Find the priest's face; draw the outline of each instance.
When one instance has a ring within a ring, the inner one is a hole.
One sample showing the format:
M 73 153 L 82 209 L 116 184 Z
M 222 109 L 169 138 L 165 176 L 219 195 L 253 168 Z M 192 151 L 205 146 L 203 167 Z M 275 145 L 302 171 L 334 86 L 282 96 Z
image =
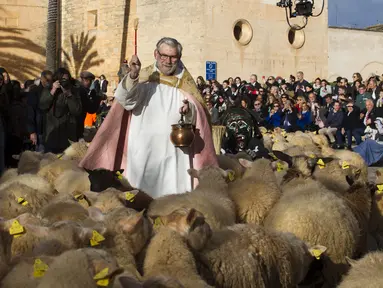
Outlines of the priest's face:
M 174 74 L 177 68 L 178 62 L 179 64 L 180 57 L 178 54 L 177 48 L 173 47 L 170 46 L 166 44 L 162 44 L 158 50 L 156 49 L 154 53 L 155 59 L 156 57 L 157 67 L 161 73 L 168 76 Z

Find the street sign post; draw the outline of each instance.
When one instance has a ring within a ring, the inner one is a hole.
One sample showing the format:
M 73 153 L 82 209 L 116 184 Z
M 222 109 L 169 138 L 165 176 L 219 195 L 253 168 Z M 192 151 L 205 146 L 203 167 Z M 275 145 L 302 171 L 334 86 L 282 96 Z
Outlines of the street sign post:
M 217 78 L 217 62 L 213 61 L 206 61 L 206 80 L 218 79 Z

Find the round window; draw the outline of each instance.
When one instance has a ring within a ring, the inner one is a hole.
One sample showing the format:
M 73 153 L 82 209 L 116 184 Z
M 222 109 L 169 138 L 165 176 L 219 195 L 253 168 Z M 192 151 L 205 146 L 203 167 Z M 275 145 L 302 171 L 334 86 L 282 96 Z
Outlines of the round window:
M 293 27 L 288 30 L 288 40 L 291 45 L 296 49 L 300 49 L 305 43 L 305 34 L 303 30 L 304 29 L 298 30 L 296 29 L 298 28 Z
M 237 20 L 234 25 L 233 32 L 234 37 L 238 43 L 239 42 L 242 45 L 246 45 L 250 43 L 252 39 L 253 35 L 253 31 L 251 26 L 249 22 L 243 19 L 239 20 Z

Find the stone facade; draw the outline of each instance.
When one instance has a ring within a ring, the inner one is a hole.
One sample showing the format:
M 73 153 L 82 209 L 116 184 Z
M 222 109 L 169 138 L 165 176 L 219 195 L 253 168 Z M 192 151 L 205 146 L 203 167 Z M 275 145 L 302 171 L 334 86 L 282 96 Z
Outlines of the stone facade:
M 364 79 L 370 76 L 371 73 L 382 75 L 383 71 L 383 61 L 380 59 L 383 54 L 383 33 L 381 32 L 370 31 L 354 29 L 336 28 L 329 28 L 329 79 L 334 80 L 341 75 L 346 77 L 351 81 L 352 74 L 359 71 Z
M 291 33 L 286 22 L 285 11 L 275 5 L 276 0 L 177 0 L 87 0 L 83 1 L 61 0 L 61 60 L 76 78 L 82 70 L 89 70 L 98 76 L 104 73 L 110 82 L 110 92 L 118 83 L 117 72 L 123 59 L 129 59 L 134 52 L 134 23 L 138 18 L 138 54 L 144 66 L 152 64 L 155 45 L 162 36 L 170 36 L 178 39 L 184 46 L 183 61 L 194 77 L 201 75 L 205 77 L 205 61 L 216 61 L 218 68 L 217 79 L 222 81 L 230 76 L 239 76 L 247 80 L 252 73 L 256 73 L 259 77 L 271 75 L 287 77 L 299 70 L 305 71 L 305 78 L 311 80 L 316 77 L 333 78 L 339 75 L 350 77 L 352 72 L 359 71 L 363 73 L 379 72 L 383 67 L 379 60 L 383 33 L 328 28 L 327 6 L 319 18 L 310 18 L 307 27 L 301 32 Z M 45 64 L 45 49 L 47 0 L 0 0 L 0 36 L 7 41 L 0 41 L 0 66 L 5 66 L 15 78 L 22 80 L 38 76 Z M 302 24 L 302 18 L 292 19 L 292 24 Z
M 39 75 L 45 67 L 45 48 L 46 34 L 47 4 L 48 0 L 0 0 L 0 67 L 6 68 L 13 79 L 24 81 L 28 79 L 32 79 Z

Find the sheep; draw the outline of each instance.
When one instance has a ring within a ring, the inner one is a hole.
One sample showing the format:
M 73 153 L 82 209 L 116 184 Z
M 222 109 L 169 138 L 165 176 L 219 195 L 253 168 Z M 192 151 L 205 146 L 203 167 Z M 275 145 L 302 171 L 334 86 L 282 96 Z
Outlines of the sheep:
M 147 280 L 143 283 L 143 288 L 185 288 L 185 286 L 181 284 L 178 280 L 175 279 L 162 276 L 157 276 L 159 277 L 153 277 Z M 130 288 L 130 286 L 125 286 L 126 288 Z
M 33 288 L 37 287 L 45 273 L 55 258 L 48 256 L 39 256 L 38 258 L 32 257 L 27 257 L 22 259 L 15 265 L 12 268 L 3 280 L 1 281 L 0 286 L 3 288 Z
M 225 171 L 219 168 L 211 167 L 206 167 L 198 171 L 194 169 L 189 169 L 188 172 L 191 176 L 197 178 L 199 182 L 197 188 L 193 191 L 180 194 L 168 195 L 155 199 L 150 205 L 148 211 L 148 216 L 161 216 L 168 215 L 175 210 L 183 207 L 194 208 L 204 214 L 206 221 L 211 227 L 213 229 L 218 229 L 222 227 L 233 225 L 236 218 L 234 202 L 229 197 L 227 179 L 229 177 L 233 177 L 233 171 L 231 170 Z
M 63 153 L 60 157 L 60 159 L 65 160 L 73 160 L 77 162 L 78 164 L 84 158 L 87 152 L 88 148 L 88 144 L 82 139 L 81 138 L 78 142 L 74 142 L 70 140 L 67 141 L 69 141 L 71 145 L 66 149 L 65 149 Z
M 67 170 L 57 177 L 53 184 L 57 192 L 61 194 L 65 193 L 73 195 L 75 194 L 79 194 L 78 192 L 90 191 L 91 184 L 90 182 L 88 173 L 84 171 Z
M 329 146 L 329 144 L 328 140 L 325 135 L 316 134 L 312 132 L 306 131 L 307 135 L 309 135 L 314 143 L 320 147 L 327 146 Z
M 13 168 L 9 169 L 8 169 L 4 171 L 4 172 L 1 176 L 0 181 L 0 185 L 9 180 L 18 176 L 18 172 L 17 169 Z
M 37 174 L 38 171 L 44 166 L 52 162 L 57 160 L 57 155 L 56 155 L 52 153 L 46 153 L 44 154 L 39 152 L 29 151 L 23 151 L 20 156 L 15 156 L 12 158 L 18 159 L 18 174 Z
M 361 170 L 361 174 L 360 176 L 363 181 L 367 182 L 368 180 L 368 176 L 367 165 L 363 158 L 357 153 L 347 150 L 335 150 L 327 146 L 322 146 L 322 157 L 331 157 L 339 159 L 347 162 L 351 165 Z
M 242 178 L 243 175 L 245 171 L 245 168 L 239 163 L 238 158 L 235 157 L 235 155 L 226 154 L 224 155 L 217 155 L 219 167 L 224 170 L 233 170 L 235 174 L 235 178 L 238 179 Z
M 349 259 L 347 260 L 351 266 L 349 273 L 344 277 L 338 288 L 356 288 L 365 287 L 374 288 L 378 288 L 382 287 L 383 279 L 382 268 L 383 270 L 383 252 L 373 252 L 366 255 L 361 259 L 357 261 Z
M 369 225 L 369 230 L 371 234 L 374 238 L 376 242 L 377 247 L 375 248 L 383 249 L 383 173 L 381 173 L 381 170 L 376 170 L 376 179 L 375 192 L 373 196 L 371 218 Z
M 31 174 L 23 174 L 16 177 L 12 178 L 5 182 L 0 185 L 0 191 L 2 191 L 8 189 L 9 185 L 11 185 L 14 183 L 20 183 L 40 192 L 41 193 L 53 195 L 57 193 L 56 192 L 51 184 L 43 178 L 37 175 Z
M 196 264 L 192 253 L 189 249 L 190 246 L 195 251 L 201 250 L 204 247 L 211 236 L 210 226 L 206 223 L 202 214 L 194 209 L 181 208 L 166 216 L 156 218 L 155 225 L 156 232 L 149 244 L 144 263 L 144 276 L 146 280 L 152 277 L 163 276 L 176 279 L 186 288 L 211 287 L 198 274 Z
M 89 180 L 91 184 L 90 190 L 94 192 L 100 192 L 105 190 L 108 188 L 115 188 L 121 191 L 130 191 L 134 189 L 123 175 L 124 169 L 114 170 L 116 171 L 112 171 L 105 169 L 102 168 L 93 170 L 85 169 L 89 176 Z
M 125 272 L 135 279 L 140 280 L 141 276 L 137 270 L 135 257 L 144 247 L 149 239 L 151 232 L 151 224 L 143 215 L 144 211 L 138 213 L 134 209 L 120 208 L 116 209 L 105 215 L 100 212 L 97 208 L 92 207 L 91 212 L 91 217 L 95 220 L 103 221 L 107 230 L 103 235 L 105 239 L 102 244 L 105 250 L 115 257 L 120 267 L 124 268 Z
M 284 188 L 282 196 L 277 204 L 275 205 L 266 218 L 265 223 L 265 227 L 269 227 L 282 232 L 288 232 L 292 233 L 310 245 L 324 245 L 327 249 L 328 260 L 325 264 L 325 269 L 324 273 L 329 283 L 336 283 L 339 279 L 340 275 L 347 269 L 345 261 L 345 256 L 354 257 L 358 244 L 360 231 L 357 219 L 341 197 L 337 196 L 334 192 L 328 190 L 318 182 L 312 179 L 298 178 L 298 181 L 290 181 L 295 184 Z
M 368 238 L 370 218 L 372 207 L 372 199 L 374 191 L 370 186 L 363 183 L 355 183 L 344 193 L 340 195 L 354 215 L 358 222 L 360 231 L 359 241 L 356 253 L 356 257 L 363 255 L 367 252 L 368 248 L 367 242 Z
M 15 182 L 10 184 L 1 190 L 0 191 L 0 215 L 5 218 L 8 219 L 16 217 L 21 214 L 29 212 L 35 214 L 40 209 L 48 203 L 52 199 L 53 195 L 42 193 L 26 185 L 22 184 L 18 182 Z
M 43 219 L 45 219 L 47 223 L 52 224 L 56 222 L 63 221 L 75 221 L 80 222 L 88 218 L 89 216 L 88 210 L 84 208 L 80 203 L 74 202 L 53 202 L 47 205 L 41 209 L 38 215 Z
M 113 277 L 121 271 L 115 259 L 105 251 L 98 249 L 86 248 L 88 249 L 81 249 L 68 251 L 56 257 L 42 278 L 37 288 L 50 288 L 54 287 L 59 288 L 96 288 L 100 286 L 108 286 L 113 283 Z
M 36 218 L 32 218 L 27 214 L 23 214 L 14 219 L 7 220 L 0 223 L 0 228 L 4 232 L 7 245 L 5 249 L 8 259 L 16 259 L 21 256 L 42 255 L 52 256 L 57 255 L 69 249 L 80 248 L 89 245 L 93 235 L 93 229 L 89 228 L 85 228 L 78 224 L 73 222 L 67 221 L 58 222 L 48 227 L 43 226 L 43 221 Z M 103 231 L 99 231 L 100 234 L 105 233 L 104 229 Z
M 265 159 L 259 159 L 253 162 L 243 159 L 239 159 L 240 163 L 247 169 L 241 181 L 236 183 L 230 187 L 229 194 L 230 198 L 234 201 L 236 208 L 238 221 L 244 223 L 262 224 L 267 214 L 281 196 L 281 192 L 278 186 L 276 177 L 275 176 L 269 160 Z
M 264 146 L 267 150 L 271 151 L 272 149 L 273 144 L 271 134 L 263 134 L 263 142 Z
M 294 287 L 304 279 L 312 262 L 315 261 L 313 255 L 319 256 L 319 254 L 324 253 L 327 248 L 320 246 L 309 248 L 304 242 L 290 233 L 284 233 L 278 232 L 253 224 L 238 224 L 233 226 L 214 232 L 212 237 L 204 249 L 197 252 L 197 265 L 200 266 L 201 272 L 205 279 L 209 279 L 208 283 L 217 287 L 223 288 L 228 287 L 244 287 L 249 288 L 254 287 Z
M 37 174 L 45 179 L 50 183 L 53 185 L 55 181 L 64 171 L 71 170 L 78 172 L 84 171 L 84 170 L 78 167 L 78 163 L 76 161 L 72 160 L 66 160 L 56 159 L 56 160 L 46 165 L 39 170 Z

